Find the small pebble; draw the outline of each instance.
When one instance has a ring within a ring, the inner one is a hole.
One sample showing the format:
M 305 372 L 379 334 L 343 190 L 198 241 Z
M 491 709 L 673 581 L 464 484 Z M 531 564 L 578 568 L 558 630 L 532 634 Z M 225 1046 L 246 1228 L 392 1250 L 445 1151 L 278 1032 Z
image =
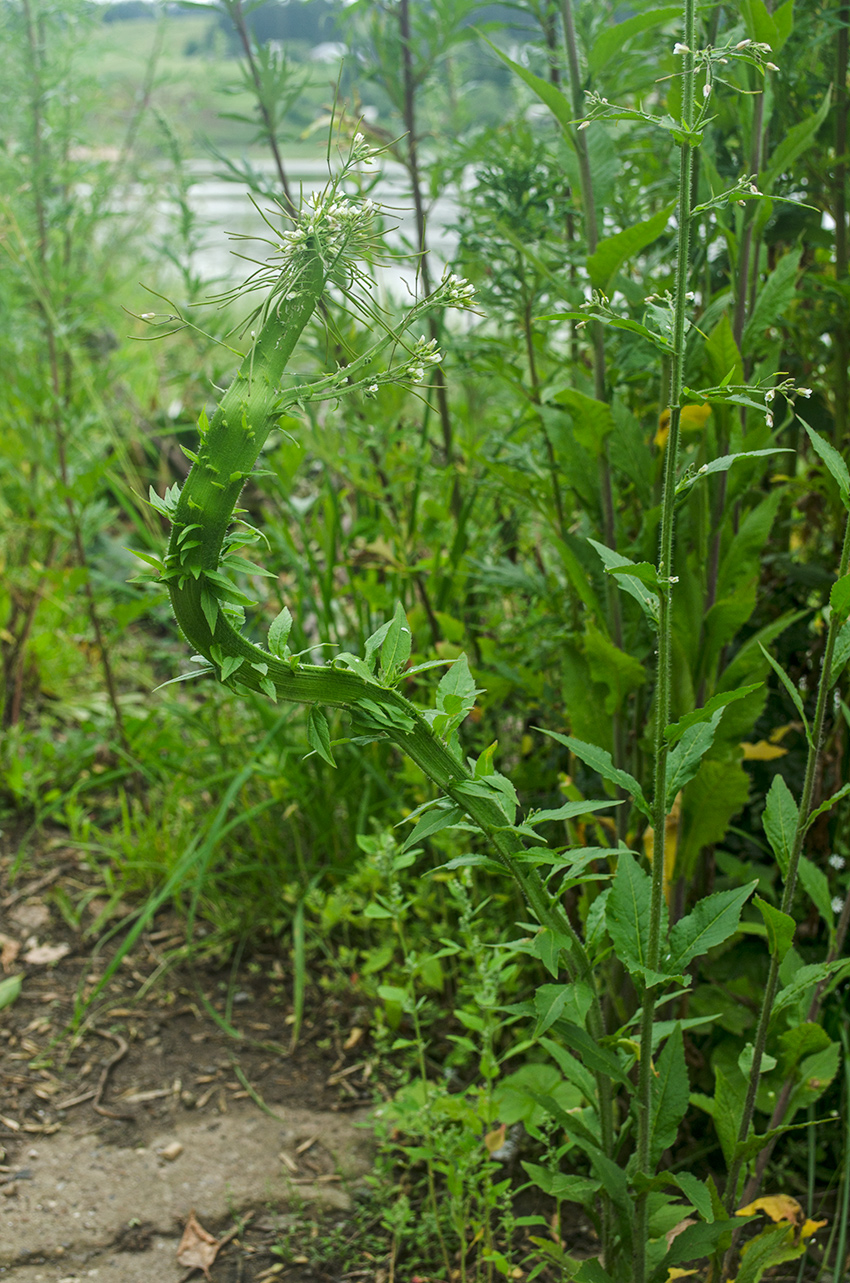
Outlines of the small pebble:
M 159 1150 L 159 1157 L 169 1162 L 174 1162 L 183 1152 L 183 1145 L 178 1141 L 173 1141 Z

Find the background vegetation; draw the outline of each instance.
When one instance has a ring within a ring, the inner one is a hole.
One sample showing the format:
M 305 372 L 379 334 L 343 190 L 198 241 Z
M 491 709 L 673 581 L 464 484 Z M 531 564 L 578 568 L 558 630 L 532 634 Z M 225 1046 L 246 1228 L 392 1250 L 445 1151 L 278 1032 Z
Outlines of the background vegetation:
M 203 249 L 213 219 L 198 175 L 214 173 L 267 208 L 303 162 L 323 161 L 359 129 L 382 153 L 407 211 L 377 216 L 391 246 L 413 255 L 426 291 L 449 265 L 477 286 L 475 314 L 432 313 L 428 331 L 447 355 L 429 387 L 389 386 L 282 419 L 242 500 L 266 538 L 266 577 L 245 576 L 260 619 L 292 610 L 292 651 L 360 653 L 400 601 L 412 636 L 411 666 L 466 654 L 479 695 L 461 730 L 464 753 L 484 760 L 492 744 L 526 814 L 605 795 L 612 806 L 539 822 L 553 847 L 595 851 L 560 887 L 562 906 L 593 948 L 610 1040 L 632 1077 L 641 990 L 604 908 L 620 842 L 639 860 L 652 851 L 651 825 L 591 743 L 652 795 L 656 638 L 639 577 L 620 594 L 600 546 L 641 565 L 657 559 L 671 355 L 646 340 L 672 334 L 679 139 L 641 113 L 681 118 L 680 6 L 577 4 L 575 80 L 561 7 L 541 0 L 506 7 L 456 0 L 410 5 L 295 3 L 244 12 L 237 0 L 171 10 L 22 0 L 3 5 L 2 145 L 0 149 L 1 353 L 0 814 L 21 872 L 50 826 L 65 829 L 111 893 L 93 939 L 123 896 L 151 911 L 168 899 L 184 914 L 192 946 L 224 959 L 269 936 L 278 940 L 303 1006 L 306 982 L 359 988 L 400 1089 L 383 1114 L 394 1208 L 386 1227 L 402 1264 L 473 1278 L 571 1274 L 568 1207 L 583 1206 L 599 1231 L 599 1175 L 564 1127 L 588 1114 L 587 1087 L 539 1005 L 552 976 L 524 933 L 528 910 L 479 858 L 485 847 L 465 827 L 436 829 L 410 852 L 398 823 L 435 796 L 422 775 L 387 742 L 345 744 L 330 767 L 301 709 L 243 697 L 208 679 L 157 687 L 192 668 L 162 592 L 138 582 L 130 552 L 159 553 L 168 527 L 142 497 L 185 479 L 199 412 L 229 380 L 244 306 L 214 300 L 233 282 L 208 279 Z M 764 451 L 696 483 L 678 506 L 670 722 L 734 691 L 707 750 L 675 796 L 665 835 L 664 896 L 673 923 L 707 895 L 749 887 L 778 912 L 784 873 L 764 813 L 777 778 L 800 797 L 844 529 L 837 474 L 798 416 L 845 458 L 848 440 L 847 7 L 750 1 L 701 9 L 699 47 L 761 43 L 769 52 L 711 66 L 711 116 L 693 160 L 691 319 L 685 352 L 685 392 L 680 461 L 688 480 L 719 455 Z M 770 915 L 748 903 L 735 930 L 689 967 L 692 981 L 659 1012 L 678 1025 L 691 1088 L 655 1157 L 679 1193 L 650 1192 L 654 1278 L 688 1264 L 721 1278 L 725 1243 L 664 1259 L 665 1235 L 694 1210 L 713 1224 L 687 1174 L 716 1192 L 731 1166 L 773 946 Z M 755 1107 L 758 1129 L 841 1118 L 763 1143 L 773 1189 L 795 1196 L 822 1234 L 798 1225 L 737 1277 L 844 1278 L 849 1172 L 846 1001 L 836 970 L 799 992 L 772 1027 Z M 842 957 L 848 922 L 848 637 L 840 633 L 813 792 L 808 833 L 779 977 L 787 990 L 803 967 Z M 370 328 L 341 306 L 306 333 L 298 358 L 305 376 L 365 350 Z M 524 1223 L 506 1171 L 549 1196 L 556 1219 Z M 437 680 L 430 671 L 403 680 L 406 695 L 427 704 Z M 315 44 L 346 46 L 343 64 L 313 59 Z M 177 320 L 161 342 L 139 318 Z M 625 1170 L 634 1141 L 624 1125 L 617 1159 Z M 402 315 L 402 293 L 382 295 L 391 320 Z M 632 114 L 608 119 L 608 99 Z M 336 714 L 330 736 L 351 734 Z

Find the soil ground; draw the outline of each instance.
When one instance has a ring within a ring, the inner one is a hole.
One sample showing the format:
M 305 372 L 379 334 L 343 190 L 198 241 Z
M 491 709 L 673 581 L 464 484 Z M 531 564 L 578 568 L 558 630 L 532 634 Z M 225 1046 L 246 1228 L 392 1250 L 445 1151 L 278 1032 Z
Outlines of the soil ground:
M 224 1243 L 209 1270 L 213 1283 L 246 1283 L 279 1277 L 295 1282 L 367 1276 L 311 1260 L 310 1241 L 327 1232 L 344 1242 L 346 1213 L 353 1199 L 368 1199 L 369 1131 L 362 1126 L 374 1097 L 366 1011 L 333 997 L 311 993 L 297 1047 L 291 1052 L 292 1005 L 279 950 L 254 955 L 233 982 L 229 964 L 166 965 L 168 953 L 185 942 L 181 924 L 170 912 L 161 912 L 74 1030 L 75 1005 L 101 978 L 121 934 L 93 957 L 94 940 L 84 934 L 104 902 L 93 901 L 76 931 L 58 910 L 61 887 L 76 898 L 92 877 L 81 858 L 55 835 L 40 858 L 12 883 L 10 842 L 0 857 L 0 946 L 5 975 L 23 975 L 20 996 L 0 1013 L 0 1277 L 14 1283 L 67 1283 L 92 1277 L 103 1283 L 175 1283 L 189 1276 L 192 1250 L 211 1253 L 196 1242 L 183 1265 L 176 1256 L 193 1209 L 203 1230 Z M 371 1278 L 385 1274 L 377 1261 Z

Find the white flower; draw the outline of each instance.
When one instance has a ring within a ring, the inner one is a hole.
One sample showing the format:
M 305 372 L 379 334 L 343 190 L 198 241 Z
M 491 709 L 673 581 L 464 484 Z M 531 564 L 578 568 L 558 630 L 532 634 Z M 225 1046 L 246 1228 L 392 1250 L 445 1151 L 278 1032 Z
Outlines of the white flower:
M 768 70 L 775 72 L 779 72 L 779 67 L 772 62 L 766 62 L 765 65 Z
M 578 130 L 581 131 L 586 130 L 589 126 L 590 122 L 585 120 L 581 122 L 578 126 Z
M 798 395 L 802 396 L 805 398 L 810 398 L 812 394 L 812 389 L 808 388 L 800 387 L 796 389 Z
M 775 394 L 775 389 L 769 389 L 765 394 L 765 402 L 768 404 L 774 400 Z
M 841 870 L 845 867 L 846 861 L 844 857 L 837 853 L 834 853 L 829 856 L 828 862 L 831 867 L 837 870 Z
M 839 915 L 842 911 L 845 903 L 841 897 L 835 896 L 831 902 L 831 907 L 834 914 Z
M 146 320 L 151 320 L 155 319 L 155 313 L 145 313 L 141 315 L 141 319 Z
M 425 372 L 421 366 L 410 366 L 407 371 L 408 377 L 413 383 L 420 383 L 424 380 Z
M 367 394 L 373 394 L 377 393 L 378 389 L 378 383 L 372 383 L 366 389 Z
M 712 89 L 710 84 L 705 84 L 702 91 L 703 97 L 707 99 L 711 95 Z
M 766 413 L 766 425 L 770 428 L 772 428 L 774 423 L 773 413 L 769 410 Z
M 761 194 L 756 184 L 752 183 L 749 186 L 750 192 L 755 195 L 761 195 Z
M 748 39 L 744 39 L 736 44 L 735 49 L 736 51 L 748 47 L 752 42 Z
M 690 53 L 690 48 L 682 42 L 678 42 L 674 45 L 673 52 L 674 55 L 686 54 Z

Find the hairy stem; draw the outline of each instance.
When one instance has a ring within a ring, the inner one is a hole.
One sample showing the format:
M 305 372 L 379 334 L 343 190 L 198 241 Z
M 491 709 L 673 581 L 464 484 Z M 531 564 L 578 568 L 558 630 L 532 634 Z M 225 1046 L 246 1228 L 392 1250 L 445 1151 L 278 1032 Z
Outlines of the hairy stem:
M 667 804 L 667 769 L 668 747 L 664 732 L 670 718 L 672 675 L 672 585 L 675 493 L 685 352 L 685 316 L 688 285 L 692 166 L 690 144 L 680 144 L 677 251 L 674 294 L 674 326 L 669 398 L 670 420 L 666 446 L 658 572 L 661 581 L 655 719 L 652 877 L 647 965 L 650 970 L 658 970 L 661 945 Z M 640 1039 L 641 1051 L 637 1099 L 638 1117 L 638 1170 L 645 1176 L 652 1175 L 650 1157 L 652 1066 L 651 1058 L 652 1034 L 656 1002 L 653 990 L 648 987 L 644 995 Z M 682 88 L 683 122 L 691 128 L 694 116 L 694 58 L 695 0 L 684 0 L 684 19 Z M 645 1246 L 648 1239 L 648 1197 L 645 1192 L 637 1195 L 635 1283 L 644 1283 L 646 1276 Z

